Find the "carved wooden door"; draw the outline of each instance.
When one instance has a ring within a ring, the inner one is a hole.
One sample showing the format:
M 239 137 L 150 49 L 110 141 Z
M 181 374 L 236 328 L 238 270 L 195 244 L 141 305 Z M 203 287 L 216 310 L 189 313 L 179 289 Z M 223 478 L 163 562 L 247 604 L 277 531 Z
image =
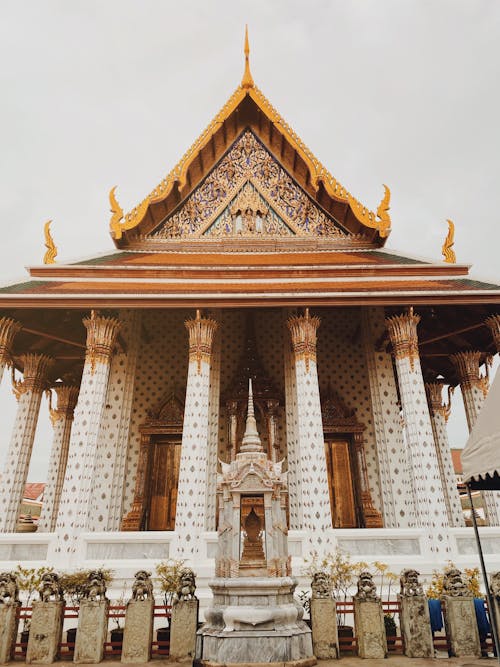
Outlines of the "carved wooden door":
M 332 439 L 325 440 L 325 445 L 330 494 L 330 498 L 332 517 L 332 525 L 336 528 L 353 528 L 357 527 L 354 489 L 350 453 L 350 444 L 347 439 Z
M 155 442 L 151 444 L 150 479 L 150 492 L 148 526 L 148 530 L 175 530 L 175 522 L 176 506 L 181 448 L 181 440 L 168 440 Z

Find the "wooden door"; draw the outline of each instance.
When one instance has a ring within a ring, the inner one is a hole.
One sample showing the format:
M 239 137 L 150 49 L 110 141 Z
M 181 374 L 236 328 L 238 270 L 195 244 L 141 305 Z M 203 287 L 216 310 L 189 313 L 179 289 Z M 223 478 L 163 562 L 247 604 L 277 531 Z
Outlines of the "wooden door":
M 332 516 L 332 525 L 336 528 L 353 528 L 357 527 L 354 489 L 350 453 L 350 442 L 345 439 L 327 439 L 325 445 Z
M 176 505 L 181 449 L 181 440 L 156 441 L 151 445 L 150 488 L 148 530 L 175 530 Z

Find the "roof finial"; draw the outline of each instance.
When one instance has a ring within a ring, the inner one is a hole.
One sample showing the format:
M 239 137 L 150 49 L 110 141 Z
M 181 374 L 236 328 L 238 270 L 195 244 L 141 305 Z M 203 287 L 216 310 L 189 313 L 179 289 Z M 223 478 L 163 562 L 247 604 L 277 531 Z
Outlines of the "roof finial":
M 456 255 L 453 249 L 454 243 L 454 235 L 455 227 L 453 221 L 448 219 L 448 233 L 445 239 L 444 243 L 442 247 L 442 254 L 444 258 L 444 262 L 451 263 L 456 263 Z
M 248 403 L 246 425 L 245 431 L 241 445 L 240 452 L 262 452 L 262 444 L 258 433 L 254 410 L 252 384 L 252 380 L 249 378 L 249 384 Z
M 250 71 L 249 58 L 250 49 L 249 46 L 248 31 L 248 27 L 246 24 L 245 31 L 245 43 L 244 47 L 245 59 L 245 68 L 241 84 L 242 89 L 250 89 L 254 87 L 254 83 L 253 78 Z

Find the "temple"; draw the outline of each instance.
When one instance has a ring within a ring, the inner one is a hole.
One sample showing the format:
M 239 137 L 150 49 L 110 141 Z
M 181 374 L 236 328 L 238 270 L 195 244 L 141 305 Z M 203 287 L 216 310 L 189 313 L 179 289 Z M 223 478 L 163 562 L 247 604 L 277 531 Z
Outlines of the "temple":
M 47 253 L 43 265 L 30 267 L 27 282 L 0 288 L 0 369 L 4 382 L 12 381 L 18 407 L 0 486 L 0 566 L 7 570 L 14 560 L 73 564 L 109 562 L 128 577 L 137 564 L 168 556 L 186 560 L 203 577 L 213 576 L 220 518 L 218 472 L 237 469 L 240 451 L 253 451 L 244 438 L 250 377 L 253 387 L 254 418 L 271 477 L 286 473 L 286 492 L 280 493 L 289 555 L 298 563 L 314 551 L 322 553 L 339 546 L 362 558 L 389 557 L 395 566 L 407 566 L 409 555 L 421 572 L 429 572 L 438 560 L 466 563 L 473 539 L 465 525 L 456 485 L 446 427 L 452 389 L 460 384 L 469 428 L 473 426 L 488 390 L 488 369 L 492 357 L 500 350 L 500 286 L 472 279 L 468 266 L 455 262 L 452 229 L 443 249 L 444 260 L 424 261 L 384 248 L 391 228 L 389 187 L 383 186 L 381 202 L 373 212 L 352 196 L 316 158 L 254 84 L 246 41 L 244 78 L 228 101 L 172 171 L 129 214 L 122 211 L 115 188 L 110 192 L 112 252 L 74 263 L 59 263 L 49 226 L 46 230 Z M 19 534 L 20 511 L 43 392 L 49 392 L 53 439 L 43 505 L 36 532 Z M 260 542 L 251 539 L 265 515 L 263 496 L 241 498 L 244 567 L 268 568 Z M 493 563 L 500 534 L 500 495 L 483 493 Z

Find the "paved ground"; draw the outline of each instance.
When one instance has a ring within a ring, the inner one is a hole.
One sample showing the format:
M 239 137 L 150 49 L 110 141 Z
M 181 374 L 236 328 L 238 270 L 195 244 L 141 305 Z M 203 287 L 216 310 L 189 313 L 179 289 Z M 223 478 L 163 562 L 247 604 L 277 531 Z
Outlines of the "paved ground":
M 392 655 L 388 659 L 372 660 L 366 660 L 355 657 L 343 657 L 337 661 L 332 660 L 318 661 L 318 667 L 430 667 L 444 667 L 447 665 L 458 667 L 486 667 L 498 665 L 498 661 L 493 658 L 483 658 L 479 659 L 469 658 L 451 658 L 421 659 L 413 659 L 398 655 Z M 182 662 L 182 663 L 171 662 L 167 659 L 155 659 L 149 663 L 144 663 L 144 667 L 190 667 L 191 661 Z M 102 664 L 106 667 L 123 667 L 123 663 L 112 660 L 105 660 Z M 56 664 L 60 667 L 74 667 L 74 663 L 62 661 Z M 138 664 L 133 667 L 143 667 Z M 82 665 L 79 667 L 86 667 Z

